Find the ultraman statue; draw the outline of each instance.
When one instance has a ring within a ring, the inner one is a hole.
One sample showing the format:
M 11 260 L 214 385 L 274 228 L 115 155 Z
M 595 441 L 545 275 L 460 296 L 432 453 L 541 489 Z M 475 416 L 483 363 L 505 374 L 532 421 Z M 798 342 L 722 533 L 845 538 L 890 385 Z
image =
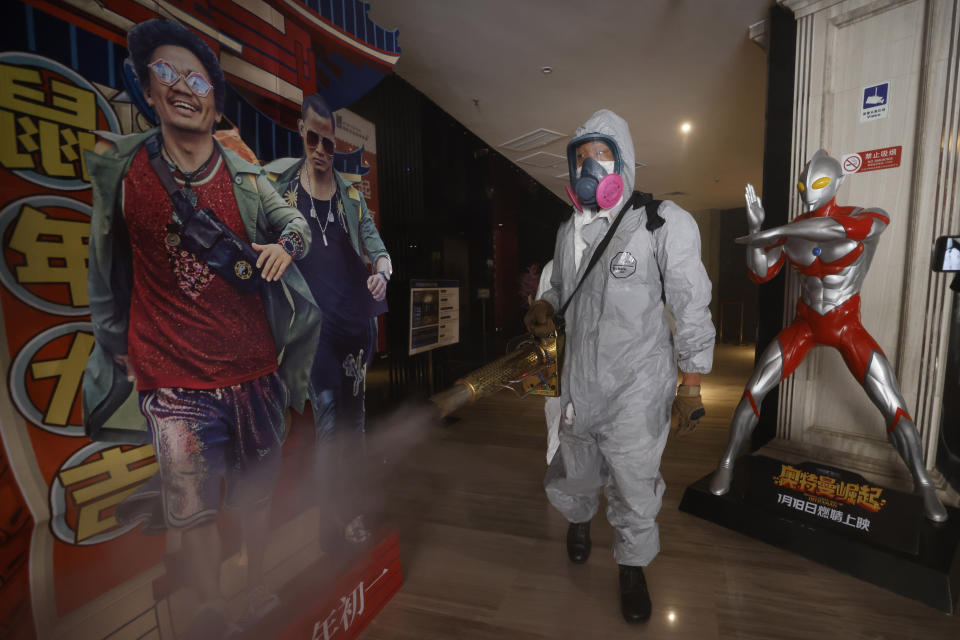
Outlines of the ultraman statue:
M 747 262 L 751 278 L 759 284 L 771 280 L 787 260 L 801 276 L 801 291 L 794 323 L 782 330 L 764 351 L 735 411 L 728 445 L 710 484 L 712 493 L 723 496 L 730 488 L 736 455 L 759 421 L 759 406 L 766 394 L 796 369 L 813 346 L 825 345 L 838 349 L 851 372 L 886 419 L 888 436 L 914 477 L 915 491 L 922 497 L 924 513 L 931 521 L 946 521 L 947 514 L 926 471 L 918 431 L 907 410 L 894 371 L 878 344 L 860 322 L 860 292 L 880 237 L 890 221 L 884 210 L 836 205 L 835 196 L 844 178 L 840 163 L 821 149 L 817 151 L 804 168 L 797 185 L 806 212 L 784 226 L 761 230 L 765 212 L 751 185 L 745 187 L 749 235 L 736 241 L 747 246 Z

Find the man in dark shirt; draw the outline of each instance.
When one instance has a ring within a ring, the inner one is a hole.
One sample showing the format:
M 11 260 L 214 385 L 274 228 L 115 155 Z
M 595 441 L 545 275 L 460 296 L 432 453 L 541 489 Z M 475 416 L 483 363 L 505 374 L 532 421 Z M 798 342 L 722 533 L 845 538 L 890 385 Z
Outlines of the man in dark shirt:
M 276 182 L 288 203 L 297 207 L 308 220 L 315 241 L 310 254 L 297 263 L 324 315 L 321 337 L 311 372 L 310 396 L 316 425 L 318 482 L 320 491 L 328 499 L 325 516 L 331 533 L 361 542 L 367 534 L 356 504 L 362 497 L 356 474 L 351 473 L 363 449 L 365 384 L 366 370 L 376 346 L 376 316 L 386 310 L 384 300 L 392 269 L 391 261 L 364 200 L 357 189 L 334 169 L 335 121 L 323 97 L 315 93 L 304 100 L 299 128 L 305 148 L 305 158 L 278 160 L 265 168 L 279 173 Z M 376 272 L 370 276 L 364 255 L 375 265 Z

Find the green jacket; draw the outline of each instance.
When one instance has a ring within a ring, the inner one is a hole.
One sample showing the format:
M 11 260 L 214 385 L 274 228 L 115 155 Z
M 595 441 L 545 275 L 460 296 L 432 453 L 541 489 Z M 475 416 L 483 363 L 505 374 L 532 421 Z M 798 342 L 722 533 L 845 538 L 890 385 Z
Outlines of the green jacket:
M 132 442 L 146 442 L 146 424 L 138 408 L 136 391 L 112 356 L 126 354 L 132 281 L 131 254 L 119 202 L 122 181 L 138 149 L 156 130 L 146 132 L 112 138 L 110 147 L 97 153 L 85 152 L 85 161 L 93 188 L 88 285 L 95 344 L 83 378 L 83 414 L 86 432 L 92 439 Z M 267 286 L 261 296 L 279 357 L 279 372 L 290 392 L 290 405 L 301 411 L 306 400 L 310 369 L 319 339 L 321 314 L 303 277 L 293 262 L 287 269 L 280 284 Z M 233 182 L 233 190 L 248 239 L 259 244 L 273 243 L 284 232 L 296 232 L 303 238 L 306 252 L 310 244 L 309 225 L 297 209 L 288 206 L 277 193 L 260 166 L 245 161 L 217 143 Z
M 374 266 L 381 256 L 389 259 L 389 255 L 379 234 L 373 219 L 360 192 L 337 172 L 333 171 L 344 208 L 344 212 L 351 241 L 356 252 L 362 259 L 364 250 Z M 278 191 L 282 194 L 289 188 L 291 181 L 296 178 L 304 162 L 304 158 L 280 158 L 264 166 L 268 176 L 277 186 Z

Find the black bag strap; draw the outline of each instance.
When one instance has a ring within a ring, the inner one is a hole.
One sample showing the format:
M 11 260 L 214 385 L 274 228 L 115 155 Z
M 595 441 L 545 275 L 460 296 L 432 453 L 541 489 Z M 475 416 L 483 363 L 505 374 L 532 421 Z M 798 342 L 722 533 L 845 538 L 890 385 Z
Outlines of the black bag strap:
M 145 143 L 149 162 L 151 166 L 174 205 L 173 213 L 179 223 L 186 223 L 194 211 L 194 207 L 182 190 L 177 184 L 168 165 L 161 155 L 160 134 L 155 134 L 147 139 Z
M 162 157 L 161 152 L 161 146 L 159 138 L 159 134 L 155 134 L 146 140 L 145 145 L 147 151 L 149 162 L 167 193 L 172 198 L 179 190 L 171 171 L 169 167 Z
M 651 199 L 644 204 L 647 215 L 646 229 L 651 232 L 652 232 L 661 227 L 665 223 L 665 219 L 659 215 L 659 207 L 663 201 Z
M 599 261 L 614 235 L 628 209 L 637 209 L 644 205 L 647 212 L 647 219 L 646 228 L 651 232 L 663 225 L 665 221 L 657 212 L 661 201 L 652 199 L 651 194 L 638 191 L 634 191 L 631 196 L 623 206 L 602 240 L 597 246 L 578 284 L 557 313 L 557 315 L 562 317 L 578 291 L 595 265 Z
M 647 220 L 646 225 L 646 229 L 652 233 L 661 227 L 665 223 L 665 219 L 659 215 L 658 209 L 662 201 L 656 200 L 652 200 L 646 203 Z M 656 249 L 656 239 L 654 236 L 653 245 L 655 262 L 657 265 L 661 286 L 661 301 L 666 303 L 665 286 L 662 269 L 659 262 Z

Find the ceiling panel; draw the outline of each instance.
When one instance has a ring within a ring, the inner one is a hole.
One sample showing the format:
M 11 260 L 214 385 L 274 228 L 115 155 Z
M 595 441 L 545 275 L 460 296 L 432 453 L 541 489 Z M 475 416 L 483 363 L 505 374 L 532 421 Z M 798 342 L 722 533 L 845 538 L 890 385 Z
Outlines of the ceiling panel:
M 399 29 L 402 53 L 395 71 L 487 143 L 515 162 L 536 151 L 564 156 L 567 136 L 544 145 L 511 150 L 501 145 L 542 128 L 568 136 L 598 108 L 611 108 L 628 121 L 636 148 L 638 188 L 658 194 L 683 193 L 672 198 L 691 211 L 742 206 L 744 183 L 760 185 L 765 101 L 765 51 L 748 39 L 749 26 L 766 18 L 772 0 L 470 0 L 373 0 L 370 15 L 377 23 Z M 564 199 L 563 162 L 553 166 L 517 165 Z M 683 121 L 693 125 L 688 135 L 679 130 Z

